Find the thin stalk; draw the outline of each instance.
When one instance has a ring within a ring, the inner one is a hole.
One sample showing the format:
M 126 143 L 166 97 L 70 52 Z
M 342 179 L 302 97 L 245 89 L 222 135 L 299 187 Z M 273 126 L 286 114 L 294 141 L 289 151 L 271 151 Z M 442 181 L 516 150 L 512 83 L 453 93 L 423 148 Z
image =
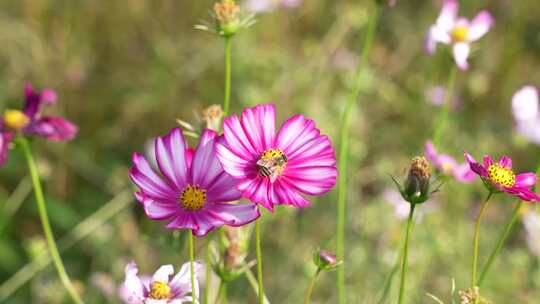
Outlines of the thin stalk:
M 251 270 L 251 269 L 248 268 L 244 273 L 244 274 L 246 277 L 246 278 L 257 295 L 259 295 L 258 290 L 258 284 L 256 279 Z M 269 302 L 266 296 L 266 295 L 263 294 L 264 302 L 264 304 L 269 304 Z
M 256 246 L 257 266 L 258 288 L 258 303 L 260 304 L 264 304 L 264 290 L 263 285 L 262 262 L 262 257 L 260 229 L 260 219 L 255 221 L 255 228 Z
M 211 238 L 207 238 L 206 246 L 206 250 L 205 265 L 206 265 L 205 270 L 205 279 L 204 294 L 202 298 L 202 303 L 204 304 L 208 304 L 209 302 L 209 296 L 211 269 L 210 264 L 211 266 L 211 250 L 210 246 Z
M 457 66 L 453 65 L 449 73 L 447 83 L 444 101 L 442 109 L 439 113 L 436 126 L 435 126 L 433 138 L 433 143 L 437 148 L 440 144 L 441 138 L 447 123 L 448 118 L 451 106 L 453 93 L 457 71 Z
M 19 137 L 17 141 L 22 150 L 27 162 L 30 174 L 40 218 L 45 235 L 49 251 L 58 274 L 62 282 L 72 299 L 74 303 L 80 304 L 84 303 L 76 292 L 68 275 L 65 269 L 55 241 L 51 226 L 50 225 L 48 217 L 43 193 L 40 181 L 38 170 L 33 157 L 31 151 L 28 141 L 23 137 Z
M 232 37 L 225 37 L 225 91 L 224 96 L 223 107 L 224 115 L 227 115 L 229 111 L 230 100 L 231 82 L 231 55 L 232 41 Z
M 379 13 L 379 9 L 378 4 L 375 4 L 369 19 L 368 28 L 357 69 L 355 79 L 341 119 L 342 124 L 340 130 L 339 140 L 340 144 L 339 148 L 338 169 L 340 173 L 338 176 L 338 200 L 337 223 L 337 242 L 336 247 L 337 259 L 344 261 L 345 220 L 346 202 L 346 173 L 348 150 L 348 145 L 349 129 L 352 111 L 360 92 L 363 73 L 363 69 L 366 65 L 369 52 L 373 43 L 375 31 Z M 338 278 L 337 282 L 339 293 L 339 303 L 342 304 L 346 303 L 345 276 L 345 266 L 338 267 Z
M 513 226 L 517 219 L 522 206 L 524 202 L 520 200 L 516 205 L 513 211 L 509 220 L 506 224 L 502 234 L 500 235 L 496 245 L 492 251 L 489 257 L 480 274 L 477 284 L 477 286 L 480 286 L 485 278 L 496 256 L 498 255 L 502 248 L 513 227 Z
M 491 197 L 493 193 L 491 192 L 490 191 L 482 206 L 477 217 L 475 225 L 474 237 L 473 250 L 472 271 L 471 280 L 471 288 L 475 289 L 474 288 L 476 285 L 477 263 L 478 255 L 479 235 L 479 231 L 481 219 L 488 204 L 489 200 Z
M 312 295 L 316 280 L 317 277 L 321 270 L 319 267 L 311 279 L 306 293 L 305 298 L 304 304 L 309 304 L 311 300 L 311 295 Z
M 227 288 L 226 283 L 222 280 L 219 285 L 218 291 L 218 295 L 216 301 L 216 303 L 223 304 L 227 304 Z
M 188 242 L 190 261 L 191 286 L 192 294 L 192 303 L 194 304 L 198 303 L 197 292 L 195 288 L 196 284 L 195 268 L 194 247 L 194 241 L 193 230 L 189 230 L 191 231 L 188 234 Z
M 384 304 L 390 292 L 391 287 L 395 276 L 399 269 L 400 262 L 400 256 L 398 256 L 395 263 L 391 269 L 391 271 L 388 277 L 385 282 L 383 289 L 382 294 L 378 302 L 378 304 Z
M 401 274 L 400 282 L 399 297 L 398 302 L 399 304 L 403 303 L 405 287 L 406 285 L 406 278 L 408 263 L 408 248 L 411 230 L 412 225 L 415 206 L 414 204 L 411 204 L 406 229 L 405 241 L 403 249 L 403 256 Z

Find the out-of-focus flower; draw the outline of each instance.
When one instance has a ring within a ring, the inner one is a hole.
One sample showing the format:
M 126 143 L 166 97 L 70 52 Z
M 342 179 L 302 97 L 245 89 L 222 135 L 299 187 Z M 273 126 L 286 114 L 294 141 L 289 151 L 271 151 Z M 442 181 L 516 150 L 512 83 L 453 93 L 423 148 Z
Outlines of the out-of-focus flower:
M 432 141 L 428 140 L 425 145 L 425 154 L 427 158 L 434 166 L 438 171 L 446 175 L 453 176 L 456 180 L 460 182 L 469 183 L 473 181 L 476 177 L 475 173 L 471 170 L 468 163 L 458 163 L 454 158 L 449 155 L 445 154 L 438 154 L 434 145 Z
M 529 249 L 534 255 L 539 256 L 540 254 L 540 215 L 534 210 L 529 210 L 523 214 L 522 219 L 525 229 L 526 237 L 526 241 Z
M 392 179 L 398 188 L 403 199 L 411 204 L 421 204 L 428 200 L 432 194 L 439 190 L 430 191 L 430 182 L 431 178 L 430 165 L 427 159 L 421 155 L 413 158 L 409 169 L 407 177 L 403 184 L 403 186 L 392 177 Z
M 396 218 L 400 220 L 404 220 L 408 218 L 411 206 L 410 203 L 404 200 L 400 192 L 399 192 L 393 188 L 386 188 L 382 194 L 382 198 L 391 205 L 394 209 L 394 214 Z M 416 220 L 421 221 L 424 216 L 428 213 L 433 211 L 436 209 L 434 200 L 432 199 L 427 200 L 428 205 L 424 208 L 419 208 L 415 210 L 415 214 Z
M 331 252 L 326 250 L 316 249 L 313 253 L 313 261 L 315 265 L 318 269 L 318 271 L 323 270 L 332 270 L 336 268 L 342 264 L 342 261 L 338 261 L 337 258 L 335 254 Z
M 259 211 L 256 205 L 250 203 L 246 204 L 226 203 L 240 199 L 241 195 L 236 189 L 237 181 L 224 172 L 215 154 L 215 146 L 218 139 L 216 132 L 207 129 L 203 131 L 199 144 L 192 157 L 191 161 L 181 128 L 175 128 L 168 135 L 155 139 L 155 153 L 158 166 L 163 177 L 159 176 L 151 167 L 146 158 L 135 152 L 133 156 L 133 166 L 130 170 L 131 179 L 141 190 L 135 193 L 136 198 L 141 202 L 148 217 L 154 220 L 172 220 L 166 227 L 170 229 L 192 229 L 195 235 L 204 236 L 214 229 L 223 225 L 240 226 L 247 224 L 259 217 Z
M 240 118 L 234 115 L 225 119 L 223 126 L 224 134 L 222 139 L 217 146 L 217 155 L 227 173 L 239 180 L 238 189 L 247 198 L 254 202 L 260 204 L 272 212 L 275 205 L 283 204 L 298 207 L 305 207 L 311 203 L 301 195 L 320 195 L 327 192 L 335 185 L 337 174 L 335 152 L 328 137 L 321 135 L 319 130 L 315 126 L 315 122 L 300 115 L 296 115 L 288 119 L 275 135 L 275 107 L 271 103 L 244 110 Z
M 465 157 L 469 164 L 472 171 L 479 175 L 489 191 L 493 193 L 504 192 L 514 195 L 523 200 L 529 201 L 540 202 L 540 197 L 529 189 L 536 184 L 537 178 L 535 174 L 531 172 L 523 173 L 516 175 L 512 170 L 512 160 L 506 156 L 502 156 L 496 164 L 494 162 L 491 156 L 487 155 L 483 157 L 483 164 L 479 164 L 469 153 L 465 152 Z
M 435 52 L 437 43 L 442 43 L 448 45 L 452 45 L 454 59 L 458 67 L 463 70 L 468 69 L 468 58 L 470 51 L 470 44 L 485 35 L 494 24 L 494 20 L 489 12 L 485 11 L 480 12 L 470 21 L 466 18 L 457 16 L 459 5 L 457 0 L 445 0 L 440 13 L 435 24 L 431 26 L 426 36 L 425 43 L 425 49 L 430 55 Z
M 463 290 L 459 291 L 459 296 L 460 304 L 491 304 L 491 302 L 480 296 L 478 287 L 473 287 L 475 288 L 470 288 L 466 290 Z
M 300 6 L 304 0 L 248 0 L 245 5 L 247 10 L 255 13 L 268 12 L 276 10 L 280 8 L 294 8 Z
M 226 282 L 230 282 L 243 275 L 246 269 L 252 265 L 246 262 L 246 258 L 248 255 L 252 226 L 250 225 L 238 228 L 234 228 L 224 227 L 222 236 L 218 242 L 218 247 L 217 249 L 213 242 L 211 247 L 212 253 L 212 266 L 220 279 Z
M 197 25 L 194 27 L 197 29 L 210 32 L 226 37 L 230 37 L 237 33 L 239 30 L 251 27 L 255 22 L 254 15 L 252 14 L 245 15 L 241 9 L 234 0 L 221 0 L 221 2 L 216 2 L 210 14 L 212 18 L 212 22 L 203 22 L 203 24 Z
M 135 262 L 131 261 L 125 268 L 125 280 L 123 286 L 120 290 L 120 298 L 127 304 L 179 304 L 192 301 L 192 297 L 187 294 L 191 294 L 193 289 L 199 294 L 198 280 L 195 280 L 195 286 L 191 287 L 190 270 L 190 263 L 185 263 L 177 274 L 174 276 L 174 269 L 172 265 L 163 265 L 156 271 L 150 280 L 146 279 L 141 279 L 138 275 L 138 269 Z M 195 263 L 195 274 L 198 275 L 202 270 L 203 266 L 199 263 Z
M 444 86 L 436 85 L 438 86 L 433 86 L 428 88 L 424 93 L 424 97 L 426 101 L 430 104 L 437 106 L 444 106 L 447 90 Z M 450 103 L 450 106 L 455 109 L 459 106 L 461 102 L 459 97 L 453 94 L 452 99 Z
M 208 129 L 214 130 L 216 131 L 220 129 L 222 119 L 224 115 L 224 113 L 220 105 L 211 105 L 203 110 L 202 113 L 202 119 Z
M 539 100 L 538 91 L 536 87 L 528 85 L 523 87 L 514 94 L 512 98 L 512 112 L 516 124 L 515 129 L 517 133 L 534 143 L 540 146 L 540 121 Z
M 60 117 L 51 117 L 47 116 L 41 117 L 41 108 L 43 104 L 50 105 L 56 103 L 57 97 L 56 93 L 52 90 L 46 89 L 40 92 L 35 91 L 30 84 L 25 84 L 24 89 L 25 99 L 25 103 L 22 111 L 13 109 L 6 109 L 3 116 L 0 120 L 0 166 L 5 163 L 10 142 L 12 141 L 16 134 L 30 135 L 35 135 L 40 136 L 52 141 L 62 141 L 69 140 L 75 137 L 78 129 L 74 124 Z

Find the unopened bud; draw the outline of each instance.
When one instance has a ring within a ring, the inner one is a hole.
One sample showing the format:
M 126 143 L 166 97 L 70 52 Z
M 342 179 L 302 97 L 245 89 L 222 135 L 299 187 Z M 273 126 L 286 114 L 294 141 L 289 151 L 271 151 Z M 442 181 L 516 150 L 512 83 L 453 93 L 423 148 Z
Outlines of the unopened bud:
M 234 0 L 221 0 L 223 1 L 214 4 L 213 10 L 220 29 L 225 36 L 230 36 L 235 34 L 238 30 L 240 23 L 240 7 L 236 4 Z
M 202 118 L 205 123 L 207 129 L 215 130 L 215 131 L 219 130 L 224 113 L 220 106 L 218 105 L 211 105 L 203 110 L 202 113 Z
M 491 304 L 491 302 L 484 298 L 480 296 L 479 289 L 478 287 L 473 287 L 475 288 L 470 288 L 466 290 L 459 291 L 459 296 L 460 304 Z
M 323 270 L 331 270 L 337 268 L 340 264 L 341 266 L 342 262 L 337 260 L 337 259 L 336 255 L 326 250 L 325 250 L 318 249 L 314 251 L 313 256 L 313 260 L 318 269 Z

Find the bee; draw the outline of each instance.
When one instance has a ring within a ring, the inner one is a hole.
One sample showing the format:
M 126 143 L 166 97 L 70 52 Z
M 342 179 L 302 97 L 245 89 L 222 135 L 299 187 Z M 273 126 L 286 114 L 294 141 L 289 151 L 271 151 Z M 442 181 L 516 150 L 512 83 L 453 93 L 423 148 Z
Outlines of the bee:
M 256 164 L 257 169 L 260 175 L 264 177 L 270 177 L 272 184 L 283 171 L 288 160 L 285 155 L 281 154 L 281 155 L 264 159 L 259 159 Z

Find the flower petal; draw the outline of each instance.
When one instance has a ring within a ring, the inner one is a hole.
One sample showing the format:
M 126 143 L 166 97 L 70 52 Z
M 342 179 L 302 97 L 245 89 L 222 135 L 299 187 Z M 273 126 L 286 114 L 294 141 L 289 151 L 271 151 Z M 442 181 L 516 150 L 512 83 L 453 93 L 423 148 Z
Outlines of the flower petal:
M 175 219 L 169 223 L 166 227 L 166 228 L 171 229 L 190 229 L 195 230 L 199 228 L 199 227 L 193 216 L 192 212 L 188 212 L 182 211 L 183 212 L 179 212 Z
M 459 7 L 459 3 L 455 0 L 445 0 L 442 7 L 439 15 L 436 22 L 437 26 L 438 26 L 448 32 L 453 28 L 457 18 L 457 14 Z
M 454 59 L 458 67 L 462 70 L 467 70 L 468 68 L 468 64 L 467 60 L 470 52 L 470 46 L 466 43 L 455 43 L 453 47 L 453 53 Z
M 206 189 L 207 189 L 207 201 L 215 203 L 222 202 L 229 202 L 241 199 L 242 194 L 237 190 L 238 180 L 234 178 L 225 172 L 223 170 L 220 175 L 211 182 Z
M 486 169 L 488 169 L 494 162 L 492 157 L 488 155 L 484 155 L 483 160 L 483 164 Z
M 133 260 L 126 265 L 125 270 L 125 275 L 124 288 L 127 304 L 141 304 L 144 299 L 144 287 L 142 283 L 137 274 L 138 270 L 136 263 Z
M 502 191 L 512 194 L 525 201 L 540 202 L 540 196 L 527 188 L 524 188 L 516 187 L 515 186 L 511 188 L 506 188 Z
M 153 282 L 161 282 L 167 284 L 169 283 L 169 277 L 174 274 L 174 270 L 173 266 L 169 264 L 170 265 L 164 265 L 162 266 L 153 274 L 152 279 Z
M 6 162 L 8 154 L 9 146 L 10 143 L 13 139 L 13 134 L 10 132 L 0 132 L 0 166 L 1 166 Z
M 483 177 L 487 177 L 487 169 L 478 163 L 476 161 L 469 153 L 465 152 L 464 154 L 467 161 L 469 163 L 470 169 L 479 175 Z M 484 157 L 484 164 L 486 161 L 486 157 Z
M 431 140 L 427 140 L 424 147 L 424 152 L 426 157 L 430 162 L 435 163 L 437 162 L 437 152 L 433 143 Z
M 293 186 L 289 184 L 285 179 L 278 179 L 273 185 L 273 190 L 275 194 L 273 194 L 279 198 L 279 204 L 287 205 L 291 205 L 298 208 L 302 208 L 310 205 L 310 202 L 300 195 L 299 191 L 295 191 Z
M 512 160 L 507 156 L 502 156 L 499 160 L 498 164 L 502 167 L 505 168 L 510 169 L 511 171 L 512 167 Z
M 336 182 L 337 175 L 337 171 L 336 167 L 328 166 L 312 166 L 310 167 L 299 167 L 286 170 L 284 175 L 280 178 L 287 181 L 287 183 L 300 192 L 311 195 L 320 195 L 327 192 L 332 189 Z
M 242 192 L 243 196 L 247 198 L 251 201 L 256 204 L 260 204 L 267 209 L 272 212 L 275 204 L 279 202 L 270 200 L 269 189 L 273 186 L 268 178 L 263 178 L 259 176 L 254 178 L 242 180 L 238 185 L 238 191 Z
M 194 154 L 190 171 L 192 176 L 191 181 L 193 184 L 198 185 L 205 189 L 208 189 L 212 181 L 216 179 L 220 174 L 224 172 L 215 152 L 215 140 L 217 137 L 217 132 L 207 129 L 205 129 L 202 134 L 197 148 Z
M 156 138 L 155 145 L 155 149 L 156 159 L 161 172 L 172 184 L 176 186 L 176 189 L 181 191 L 189 183 L 186 156 L 186 152 L 187 146 L 185 142 L 182 130 L 179 128 L 174 128 L 165 136 Z
M 261 153 L 273 147 L 275 134 L 275 119 L 276 121 L 275 106 L 272 104 L 265 104 L 261 105 L 258 105 L 253 108 L 248 108 L 243 111 L 241 117 L 241 124 L 245 133 L 251 144 L 256 148 L 257 152 Z
M 476 173 L 475 172 L 471 170 L 470 165 L 466 163 L 464 163 L 456 166 L 453 171 L 454 178 L 459 181 L 465 183 L 469 183 L 473 181 L 476 177 Z
M 302 146 L 298 147 L 295 151 L 291 151 L 287 156 L 288 157 L 287 168 L 293 168 L 315 166 L 335 166 L 336 162 L 335 153 L 331 143 L 327 136 L 319 136 L 307 142 Z
M 536 174 L 531 172 L 526 172 L 528 173 L 522 173 L 517 175 L 516 177 L 516 181 L 514 187 L 521 187 L 525 188 L 530 187 L 536 184 L 537 178 Z
M 178 198 L 179 194 L 176 192 L 155 173 L 150 166 L 147 160 L 141 155 L 137 153 L 134 153 L 132 158 L 133 166 L 129 171 L 130 176 L 133 182 L 144 192 L 145 196 L 148 196 L 153 199 L 163 201 L 170 201 Z
M 190 262 L 183 264 L 180 270 L 173 278 L 170 282 L 169 286 L 172 288 L 172 292 L 175 296 L 175 298 L 182 297 L 188 293 L 191 293 L 192 289 L 191 287 L 190 268 Z M 200 276 L 204 268 L 204 267 L 201 263 L 195 262 L 194 267 L 195 274 L 197 277 Z M 196 280 L 195 285 L 195 290 L 198 295 L 198 280 Z
M 248 138 L 246 132 L 243 128 L 238 117 L 235 115 L 231 116 L 231 117 L 224 119 L 223 126 L 223 135 L 225 139 L 226 145 L 229 150 L 237 156 L 243 159 L 248 160 L 252 160 L 257 158 L 262 151 L 263 147 L 254 147 Z
M 471 41 L 475 41 L 485 35 L 494 24 L 494 20 L 490 13 L 486 11 L 480 11 L 474 18 L 470 23 L 468 32 L 467 36 L 467 40 Z
M 527 85 L 515 92 L 512 98 L 512 110 L 514 118 L 516 121 L 520 122 L 532 120 L 537 120 L 539 112 L 539 100 L 538 91 L 535 86 Z
M 164 220 L 169 219 L 179 212 L 180 208 L 178 203 L 169 201 L 167 202 L 161 202 L 153 200 L 149 197 L 145 196 L 143 192 L 136 192 L 135 196 L 139 202 L 143 204 L 145 212 L 148 217 L 153 220 Z
M 292 158 L 297 149 L 298 149 L 310 141 L 320 136 L 320 131 L 315 126 L 315 121 L 308 119 L 301 115 L 295 115 L 287 120 L 280 129 L 275 143 L 276 147 L 281 149 L 288 158 Z
M 216 146 L 216 153 L 219 160 L 225 171 L 230 175 L 238 179 L 256 175 L 256 168 L 254 160 L 246 159 L 243 158 L 237 154 L 236 154 L 228 147 L 224 141 L 223 137 L 221 137 Z
M 44 137 L 49 140 L 54 141 L 61 141 L 70 140 L 74 138 L 78 131 L 78 127 L 69 121 L 59 117 L 43 117 L 32 123 L 24 129 L 24 132 L 37 135 Z
M 229 204 L 217 203 L 213 204 L 207 208 L 207 212 L 211 215 L 217 218 L 222 221 L 228 225 L 236 227 L 242 226 L 252 222 L 257 219 L 260 215 L 259 209 L 256 204 Z

